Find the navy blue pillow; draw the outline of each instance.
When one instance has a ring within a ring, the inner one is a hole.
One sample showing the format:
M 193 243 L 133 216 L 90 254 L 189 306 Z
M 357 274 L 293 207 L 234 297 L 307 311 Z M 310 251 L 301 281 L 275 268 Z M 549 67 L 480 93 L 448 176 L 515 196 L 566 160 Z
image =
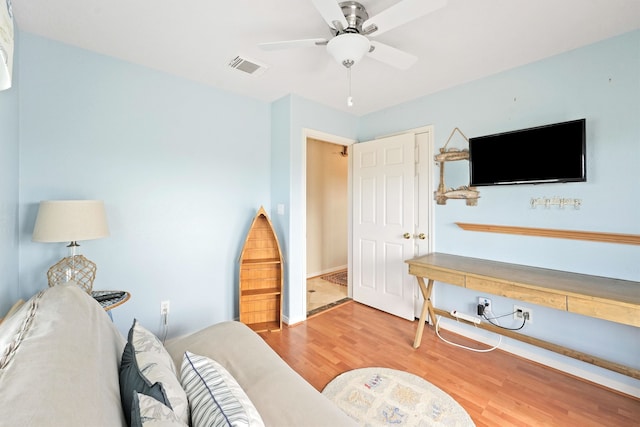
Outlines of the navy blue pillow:
M 139 370 L 135 356 L 135 351 L 133 345 L 127 341 L 123 352 L 119 374 L 121 401 L 125 417 L 128 425 L 131 425 L 131 413 L 135 392 L 147 395 L 154 398 L 168 407 L 171 408 L 170 404 L 162 384 L 158 382 L 151 384 Z

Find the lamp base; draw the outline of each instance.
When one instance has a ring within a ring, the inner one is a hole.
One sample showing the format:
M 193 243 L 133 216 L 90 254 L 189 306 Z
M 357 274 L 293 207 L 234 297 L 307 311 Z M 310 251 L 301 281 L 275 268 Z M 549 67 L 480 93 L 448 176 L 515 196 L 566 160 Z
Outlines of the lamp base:
M 95 263 L 89 260 L 82 255 L 72 255 L 62 259 L 57 263 L 50 267 L 47 274 L 49 288 L 56 285 L 65 284 L 69 282 L 74 282 L 88 293 L 91 294 L 97 268 Z

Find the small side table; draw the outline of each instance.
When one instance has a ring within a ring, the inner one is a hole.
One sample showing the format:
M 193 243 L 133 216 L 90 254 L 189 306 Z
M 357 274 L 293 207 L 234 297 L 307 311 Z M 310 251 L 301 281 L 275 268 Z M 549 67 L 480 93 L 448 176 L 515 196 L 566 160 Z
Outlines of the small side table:
M 131 295 L 128 291 L 110 290 L 99 290 L 97 291 L 92 291 L 91 294 L 94 299 L 102 299 L 97 302 L 106 310 L 104 311 L 109 311 L 123 304 L 130 299 Z M 103 299 L 101 298 L 105 296 L 111 294 L 119 294 L 112 297 L 113 298 Z

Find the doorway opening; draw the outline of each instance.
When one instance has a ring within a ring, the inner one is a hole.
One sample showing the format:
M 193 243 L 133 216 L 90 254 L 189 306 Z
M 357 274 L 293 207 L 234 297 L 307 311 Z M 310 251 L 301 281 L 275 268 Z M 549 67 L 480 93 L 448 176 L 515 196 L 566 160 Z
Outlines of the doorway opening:
M 349 150 L 347 146 L 309 137 L 307 139 L 306 162 L 306 291 L 307 317 L 326 310 L 349 300 L 348 293 L 348 239 L 349 231 L 348 220 L 349 216 L 348 161 Z
M 337 283 L 331 280 L 331 276 L 347 276 L 347 271 L 346 269 L 324 275 L 318 276 L 307 279 L 307 318 L 342 304 L 351 300 L 348 296 L 348 290 L 346 280 L 342 283 Z

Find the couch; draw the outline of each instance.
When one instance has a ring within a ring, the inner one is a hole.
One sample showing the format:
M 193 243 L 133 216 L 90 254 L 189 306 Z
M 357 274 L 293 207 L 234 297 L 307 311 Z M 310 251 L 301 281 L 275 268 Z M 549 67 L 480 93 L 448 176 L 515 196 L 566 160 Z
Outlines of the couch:
M 135 319 L 126 338 L 119 332 L 108 315 L 90 295 L 73 284 L 56 286 L 37 293 L 0 324 L 0 426 L 60 426 L 183 425 L 209 425 L 212 418 L 224 416 L 229 425 L 303 426 L 341 426 L 356 425 L 352 420 L 288 366 L 259 336 L 242 323 L 231 321 L 216 324 L 184 337 L 173 339 L 164 345 Z

